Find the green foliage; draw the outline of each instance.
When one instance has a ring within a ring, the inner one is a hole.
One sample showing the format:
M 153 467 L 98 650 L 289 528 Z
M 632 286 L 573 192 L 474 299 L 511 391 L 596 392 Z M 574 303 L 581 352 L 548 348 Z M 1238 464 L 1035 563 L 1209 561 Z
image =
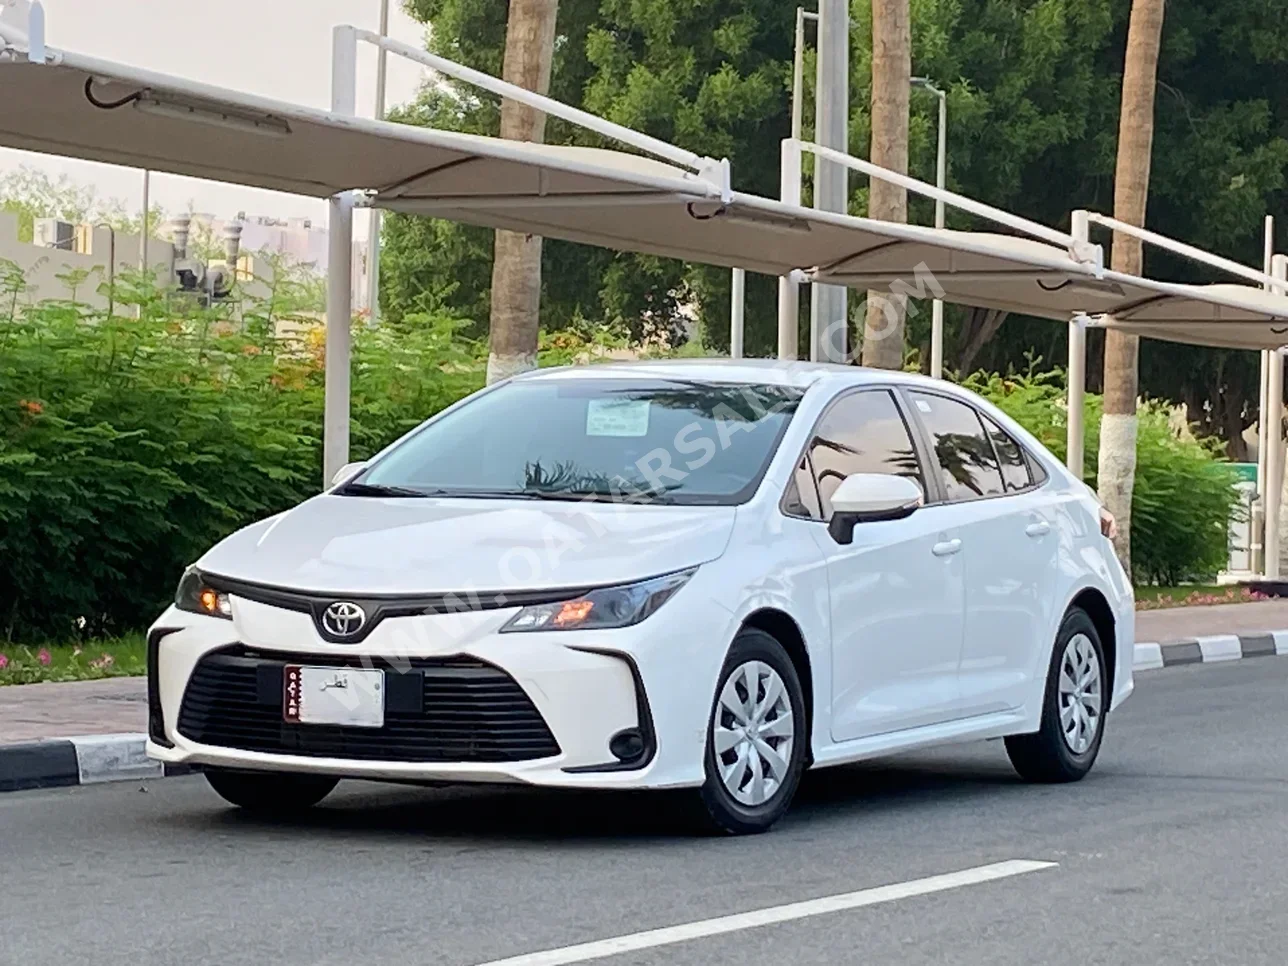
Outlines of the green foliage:
M 140 626 L 163 606 L 182 568 L 229 531 L 288 507 L 319 489 L 323 383 L 320 329 L 302 338 L 280 335 L 276 323 L 299 316 L 277 291 L 277 304 L 250 304 L 238 320 L 226 318 L 227 308 L 206 313 L 178 300 L 170 306 L 141 279 L 121 278 L 117 305 L 139 305 L 140 317 L 108 316 L 71 301 L 45 301 L 23 308 L 16 293 L 0 301 L 0 638 L 65 639 L 76 634 L 117 633 Z M 368 456 L 423 419 L 484 382 L 477 360 L 453 346 L 454 322 L 428 318 L 409 335 L 361 328 L 354 333 L 353 446 L 356 457 Z
M 1132 509 L 1132 571 L 1138 583 L 1172 585 L 1214 577 L 1227 563 L 1229 523 L 1238 506 L 1235 471 L 1220 457 L 1220 441 L 1178 434 L 1170 424 L 1168 406 L 1148 401 L 1139 411 L 1136 473 Z M 1028 430 L 1061 459 L 1065 457 L 1067 416 L 1062 372 L 1004 377 L 978 373 L 965 380 L 965 386 L 989 399 Z M 1086 482 L 1095 487 L 1101 405 L 1100 397 L 1088 395 L 1085 416 Z
M 23 646 L 16 647 L 0 645 L 0 686 L 49 682 L 64 682 L 126 676 L 140 676 L 146 673 L 146 643 L 142 633 L 132 633 L 119 638 L 96 639 L 74 644 L 51 644 L 45 647 Z

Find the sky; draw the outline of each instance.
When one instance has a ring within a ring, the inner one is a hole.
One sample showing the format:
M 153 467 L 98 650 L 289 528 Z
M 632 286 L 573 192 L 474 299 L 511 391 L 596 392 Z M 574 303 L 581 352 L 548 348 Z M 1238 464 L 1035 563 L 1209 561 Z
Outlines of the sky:
M 44 0 L 49 45 L 170 74 L 320 108 L 330 107 L 331 27 L 342 22 L 378 30 L 380 0 L 78 0 Z M 193 209 L 229 218 L 241 210 L 249 214 L 325 219 L 325 201 L 159 173 L 151 179 L 151 200 L 169 212 Z M 0 175 L 23 165 L 96 187 L 100 198 L 120 197 L 130 211 L 142 207 L 142 172 L 131 169 L 0 148 Z M 387 104 L 409 101 L 419 87 L 423 69 L 402 57 L 388 57 Z M 370 44 L 359 44 L 358 113 L 371 117 L 375 101 L 376 51 Z M 390 35 L 420 47 L 425 29 L 402 12 L 400 0 L 390 0 Z

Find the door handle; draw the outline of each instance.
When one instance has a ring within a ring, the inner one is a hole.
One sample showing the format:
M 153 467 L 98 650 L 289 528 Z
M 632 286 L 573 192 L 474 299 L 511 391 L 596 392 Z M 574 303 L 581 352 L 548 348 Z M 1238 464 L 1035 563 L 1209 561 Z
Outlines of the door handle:
M 1050 532 L 1051 528 L 1050 524 L 1045 521 L 1041 521 L 1033 523 L 1026 527 L 1025 532 L 1029 537 L 1039 538 Z
M 959 552 L 962 546 L 962 542 L 959 538 L 937 543 L 932 547 L 932 552 L 935 556 L 944 557 L 950 556 Z

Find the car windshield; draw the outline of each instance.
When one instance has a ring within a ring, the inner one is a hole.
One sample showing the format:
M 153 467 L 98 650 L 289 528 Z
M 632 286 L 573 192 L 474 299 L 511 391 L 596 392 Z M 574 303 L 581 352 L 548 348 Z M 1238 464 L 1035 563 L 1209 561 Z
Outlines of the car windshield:
M 518 380 L 483 394 L 426 425 L 337 492 L 355 496 L 509 496 L 532 499 L 578 499 L 713 505 L 745 502 L 755 491 L 803 393 L 790 387 L 650 379 L 584 378 Z

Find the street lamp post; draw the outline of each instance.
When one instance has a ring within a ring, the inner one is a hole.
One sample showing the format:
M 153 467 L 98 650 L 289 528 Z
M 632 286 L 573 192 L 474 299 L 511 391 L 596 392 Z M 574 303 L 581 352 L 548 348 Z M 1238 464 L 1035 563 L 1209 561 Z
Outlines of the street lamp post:
M 937 163 L 936 186 L 942 190 L 946 188 L 946 158 L 947 124 L 946 92 L 935 86 L 928 78 L 914 76 L 911 80 L 912 85 L 934 94 L 938 99 Z M 942 299 L 934 299 L 932 307 L 932 330 L 930 376 L 941 380 L 943 371 L 944 333 L 943 329 L 944 307 Z M 945 203 L 941 198 L 936 200 L 935 215 L 935 228 L 945 228 Z

